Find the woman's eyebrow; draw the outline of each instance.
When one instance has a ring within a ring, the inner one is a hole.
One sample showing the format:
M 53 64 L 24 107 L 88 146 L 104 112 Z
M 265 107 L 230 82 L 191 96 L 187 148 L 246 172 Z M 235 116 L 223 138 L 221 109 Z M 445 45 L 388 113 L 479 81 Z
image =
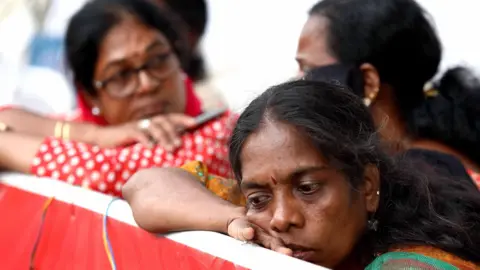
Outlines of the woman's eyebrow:
M 105 73 L 107 73 L 109 69 L 110 69 L 118 65 L 121 65 L 127 62 L 127 60 L 122 58 L 123 59 L 114 60 L 110 62 L 103 68 L 101 72 L 102 76 L 105 76 Z
M 153 42 L 148 46 L 147 46 L 145 51 L 148 52 L 158 47 L 163 47 L 167 45 L 162 41 L 160 40 L 157 40 Z
M 117 65 L 123 64 L 128 61 L 127 60 L 126 58 L 122 58 L 120 59 L 114 60 L 110 62 L 103 68 L 102 73 L 106 73 L 109 69 Z M 163 47 L 167 45 L 162 41 L 160 40 L 156 40 L 146 47 L 146 52 L 148 52 L 158 47 Z
M 264 184 L 261 184 L 253 181 L 243 180 L 242 179 L 240 186 L 242 191 L 248 190 L 251 189 L 263 189 L 268 185 Z
M 320 171 L 328 169 L 328 167 L 322 166 L 309 166 L 307 167 L 301 167 L 295 170 L 289 175 L 289 179 L 294 180 L 302 177 L 306 174 L 318 171 Z M 267 187 L 269 183 L 258 183 L 257 181 L 249 180 L 242 180 L 240 184 L 241 190 L 243 191 L 251 189 L 263 189 Z
M 321 166 L 309 166 L 307 167 L 301 167 L 292 172 L 289 176 L 290 179 L 293 180 L 298 179 L 309 173 L 326 170 L 329 167 Z

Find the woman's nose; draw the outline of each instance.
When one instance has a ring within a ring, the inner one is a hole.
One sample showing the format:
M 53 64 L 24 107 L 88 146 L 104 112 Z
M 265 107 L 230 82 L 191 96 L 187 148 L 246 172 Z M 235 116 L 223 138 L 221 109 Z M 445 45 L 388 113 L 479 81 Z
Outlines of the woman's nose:
M 276 201 L 275 205 L 275 209 L 270 223 L 270 228 L 274 231 L 280 233 L 284 232 L 288 232 L 290 228 L 294 227 L 301 228 L 305 225 L 305 220 L 302 211 L 297 202 L 293 198 L 289 200 L 280 198 Z
M 137 89 L 137 93 L 142 93 L 151 91 L 155 89 L 156 85 L 156 84 L 149 74 L 144 70 L 140 70 L 142 71 L 139 71 L 138 76 L 139 84 Z

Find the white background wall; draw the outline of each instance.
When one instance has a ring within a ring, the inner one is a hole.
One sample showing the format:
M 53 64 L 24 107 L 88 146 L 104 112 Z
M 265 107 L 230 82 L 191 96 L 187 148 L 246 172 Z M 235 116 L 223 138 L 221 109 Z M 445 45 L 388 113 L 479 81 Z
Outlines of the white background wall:
M 307 11 L 317 1 L 313 0 L 280 1 L 276 0 L 210 0 L 211 17 L 208 32 L 204 45 L 213 73 L 218 75 L 214 81 L 215 85 L 222 90 L 229 104 L 236 109 L 241 108 L 247 104 L 250 99 L 272 84 L 280 82 L 294 74 L 296 67 L 294 60 L 297 39 L 303 24 L 307 17 Z M 432 14 L 445 48 L 442 68 L 461 63 L 467 63 L 474 66 L 480 71 L 480 40 L 478 28 L 480 24 L 480 0 L 418 0 L 422 5 Z

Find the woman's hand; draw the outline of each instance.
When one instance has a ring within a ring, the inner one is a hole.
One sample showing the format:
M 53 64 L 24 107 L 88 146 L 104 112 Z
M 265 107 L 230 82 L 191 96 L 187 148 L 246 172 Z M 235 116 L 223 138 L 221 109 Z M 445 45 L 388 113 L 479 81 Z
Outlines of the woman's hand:
M 256 225 L 248 221 L 247 217 L 241 217 L 232 220 L 228 225 L 228 235 L 238 240 L 243 241 L 253 242 L 279 253 L 281 253 L 290 256 L 292 255 L 292 250 L 285 247 L 281 239 L 272 236 L 267 232 Z
M 151 118 L 115 126 L 98 127 L 93 134 L 94 142 L 101 147 L 115 147 L 135 143 L 141 143 L 148 147 L 152 147 L 156 145 L 162 146 L 166 151 L 173 151 L 181 146 L 181 142 L 180 135 L 187 129 L 195 127 L 196 123 L 194 118 L 181 114 L 167 114 L 165 115 L 161 115 Z

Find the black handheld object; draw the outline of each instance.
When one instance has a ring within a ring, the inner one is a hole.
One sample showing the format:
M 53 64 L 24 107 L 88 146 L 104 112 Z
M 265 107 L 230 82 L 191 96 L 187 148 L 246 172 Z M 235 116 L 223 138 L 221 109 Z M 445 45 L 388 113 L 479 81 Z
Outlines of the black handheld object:
M 220 116 L 224 114 L 227 110 L 227 108 L 222 108 L 220 109 L 216 109 L 204 112 L 204 113 L 200 115 L 195 118 L 196 126 L 199 126 L 204 124 L 207 122 L 219 117 Z

